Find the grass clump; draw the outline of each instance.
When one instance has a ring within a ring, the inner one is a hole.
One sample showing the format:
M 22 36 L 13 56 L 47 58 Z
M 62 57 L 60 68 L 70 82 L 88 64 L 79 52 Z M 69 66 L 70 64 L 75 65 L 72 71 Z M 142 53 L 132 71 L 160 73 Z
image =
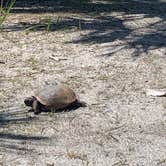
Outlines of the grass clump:
M 3 0 L 1 0 L 0 11 L 0 28 L 2 31 L 2 25 L 3 23 L 6 19 L 10 12 L 16 1 L 17 0 L 11 0 L 7 1 L 5 7 L 3 5 Z

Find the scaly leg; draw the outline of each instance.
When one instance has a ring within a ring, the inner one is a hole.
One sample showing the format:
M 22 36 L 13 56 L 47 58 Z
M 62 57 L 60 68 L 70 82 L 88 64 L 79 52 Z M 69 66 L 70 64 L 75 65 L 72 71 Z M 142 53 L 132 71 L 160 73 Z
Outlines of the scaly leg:
M 37 100 L 36 99 L 33 103 L 33 106 L 34 114 L 38 115 L 37 114 L 41 113 L 40 109 L 39 108 L 39 104 Z

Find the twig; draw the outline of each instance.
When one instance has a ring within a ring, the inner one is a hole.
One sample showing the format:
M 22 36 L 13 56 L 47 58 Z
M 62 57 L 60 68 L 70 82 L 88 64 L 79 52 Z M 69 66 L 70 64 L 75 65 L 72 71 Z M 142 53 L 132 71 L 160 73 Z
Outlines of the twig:
M 50 59 L 57 61 L 63 60 L 67 60 L 67 58 L 65 57 L 59 57 L 49 56 Z

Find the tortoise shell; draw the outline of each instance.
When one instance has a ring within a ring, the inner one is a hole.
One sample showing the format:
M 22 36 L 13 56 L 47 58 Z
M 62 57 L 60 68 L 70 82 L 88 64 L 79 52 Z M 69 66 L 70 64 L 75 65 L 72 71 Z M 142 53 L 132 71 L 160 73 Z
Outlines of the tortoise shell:
M 56 84 L 58 85 L 49 85 L 45 87 L 46 88 L 40 90 L 36 92 L 34 96 L 40 103 L 44 105 L 48 108 L 59 109 L 65 108 L 66 107 L 75 101 L 76 101 L 76 95 L 74 91 L 68 87 L 61 84 Z

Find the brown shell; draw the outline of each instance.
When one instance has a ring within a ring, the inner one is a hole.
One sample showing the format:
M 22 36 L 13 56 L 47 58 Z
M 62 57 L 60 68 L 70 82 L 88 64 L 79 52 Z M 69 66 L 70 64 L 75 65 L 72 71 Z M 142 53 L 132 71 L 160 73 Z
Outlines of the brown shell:
M 57 85 L 53 85 L 47 86 L 43 89 L 38 92 L 34 95 L 40 103 L 41 103 L 49 108 L 59 109 L 67 107 L 70 104 L 76 100 L 76 96 L 73 90 L 68 87 L 67 87 L 63 85 L 59 84 Z

